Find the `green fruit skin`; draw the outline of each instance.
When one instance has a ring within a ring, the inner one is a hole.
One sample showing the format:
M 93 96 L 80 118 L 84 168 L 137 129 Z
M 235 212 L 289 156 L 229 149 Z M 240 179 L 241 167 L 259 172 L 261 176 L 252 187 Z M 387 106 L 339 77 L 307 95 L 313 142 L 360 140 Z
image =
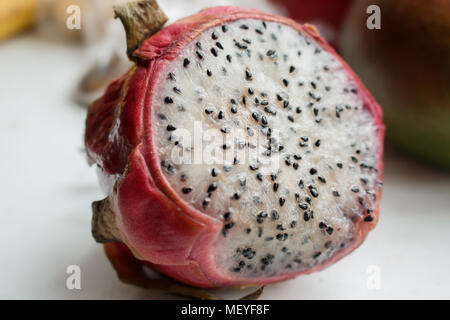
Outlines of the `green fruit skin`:
M 450 169 L 450 0 L 362 0 L 355 2 L 345 23 L 340 43 L 343 56 L 355 70 L 383 108 L 386 126 L 387 141 L 417 157 L 440 167 Z M 366 20 L 369 16 L 365 9 L 372 4 L 379 5 L 381 14 L 381 29 L 370 30 L 366 26 Z

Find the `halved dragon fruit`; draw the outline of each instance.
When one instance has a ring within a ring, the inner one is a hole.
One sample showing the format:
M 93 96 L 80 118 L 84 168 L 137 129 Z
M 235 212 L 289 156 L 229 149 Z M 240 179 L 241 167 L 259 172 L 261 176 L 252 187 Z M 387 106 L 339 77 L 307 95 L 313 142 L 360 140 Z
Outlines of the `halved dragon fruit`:
M 94 203 L 93 234 L 98 242 L 114 241 L 114 250 L 129 250 L 136 259 L 184 283 L 204 288 L 271 283 L 319 270 L 335 262 L 359 246 L 377 222 L 381 188 L 384 127 L 380 108 L 350 68 L 319 35 L 312 25 L 300 25 L 289 19 L 239 7 L 214 7 L 176 22 L 150 37 L 144 31 L 144 40 L 135 51 L 136 39 L 132 39 L 132 30 L 139 30 L 148 15 L 142 1 L 136 7 L 128 6 L 126 12 L 142 17 L 134 20 L 119 14 L 127 29 L 131 58 L 137 63 L 127 74 L 112 83 L 102 98 L 89 108 L 85 140 L 89 159 L 98 166 L 102 184 L 109 196 L 102 201 Z M 151 10 L 159 10 L 151 0 Z

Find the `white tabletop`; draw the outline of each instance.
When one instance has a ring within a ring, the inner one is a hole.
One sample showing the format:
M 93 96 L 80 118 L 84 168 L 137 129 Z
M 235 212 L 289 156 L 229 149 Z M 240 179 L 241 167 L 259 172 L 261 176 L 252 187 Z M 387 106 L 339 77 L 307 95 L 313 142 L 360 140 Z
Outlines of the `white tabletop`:
M 82 139 L 86 110 L 74 104 L 70 99 L 74 85 L 83 71 L 83 55 L 81 49 L 41 40 L 32 35 L 24 35 L 0 44 L 0 178 L 0 298 L 75 299 L 84 298 L 143 299 L 166 298 L 167 295 L 122 284 L 104 255 L 101 247 L 90 235 L 91 201 L 101 198 L 94 170 L 88 166 L 82 151 L 83 145 Z M 362 246 L 349 256 L 324 271 L 266 287 L 262 299 L 289 299 L 450 298 L 450 174 L 430 169 L 388 152 L 385 165 L 385 184 L 379 224 Z M 67 290 L 66 285 L 66 267 L 77 264 L 81 269 L 81 290 Z

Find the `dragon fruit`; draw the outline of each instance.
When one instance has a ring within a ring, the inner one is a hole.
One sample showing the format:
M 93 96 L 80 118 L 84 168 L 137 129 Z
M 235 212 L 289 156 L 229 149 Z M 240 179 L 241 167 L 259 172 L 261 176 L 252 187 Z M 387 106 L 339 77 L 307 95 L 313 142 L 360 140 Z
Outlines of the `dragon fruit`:
M 314 26 L 298 24 L 287 18 L 238 7 L 215 7 L 178 21 L 154 34 L 141 29 L 155 29 L 166 20 L 152 0 L 129 4 L 116 11 L 127 29 L 129 56 L 136 64 L 129 72 L 111 84 L 103 96 L 89 107 L 85 139 L 89 160 L 97 165 L 101 184 L 109 197 L 93 204 L 93 235 L 98 242 L 108 242 L 105 249 L 115 265 L 121 256 L 150 267 L 186 284 L 206 288 L 267 284 L 320 270 L 342 258 L 360 245 L 377 222 L 381 189 L 384 127 L 380 108 L 351 69 L 320 36 Z M 151 27 L 144 25 L 149 16 L 145 6 L 159 12 Z M 137 29 L 142 36 L 142 43 L 133 35 Z

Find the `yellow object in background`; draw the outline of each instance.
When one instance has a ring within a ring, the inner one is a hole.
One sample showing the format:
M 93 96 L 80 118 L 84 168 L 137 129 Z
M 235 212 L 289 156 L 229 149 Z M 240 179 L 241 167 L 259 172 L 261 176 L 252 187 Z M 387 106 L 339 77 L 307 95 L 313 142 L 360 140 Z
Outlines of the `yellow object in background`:
M 16 33 L 25 29 L 30 26 L 35 22 L 36 16 L 37 0 L 0 0 L 0 41 Z

